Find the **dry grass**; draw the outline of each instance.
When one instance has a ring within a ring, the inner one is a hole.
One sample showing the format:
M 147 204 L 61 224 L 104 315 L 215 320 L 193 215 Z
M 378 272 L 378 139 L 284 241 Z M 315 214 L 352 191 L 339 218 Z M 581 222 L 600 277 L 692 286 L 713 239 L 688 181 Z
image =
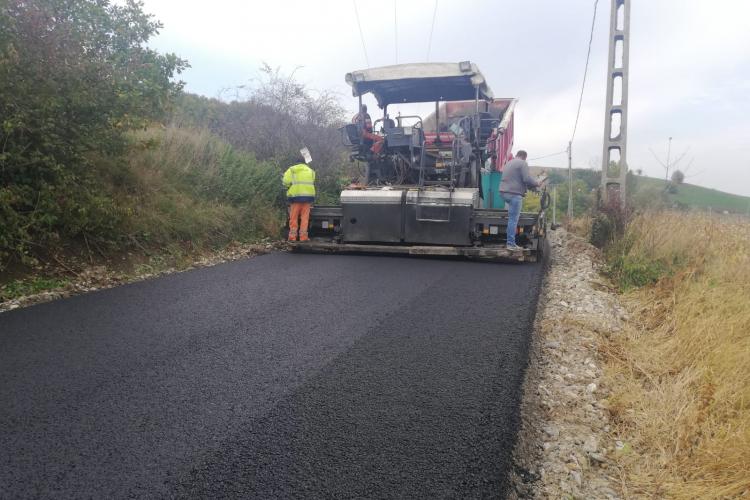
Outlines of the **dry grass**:
M 571 232 L 588 240 L 591 233 L 591 231 L 593 220 L 590 214 L 585 214 L 578 217 L 574 217 L 573 219 L 568 221 L 566 225 L 566 229 Z
M 750 495 L 750 221 L 730 221 L 697 214 L 658 213 L 640 216 L 628 228 L 629 256 L 644 261 L 659 262 L 667 274 L 654 285 L 634 290 L 626 295 L 637 322 L 626 335 L 610 340 L 608 374 L 613 391 L 611 407 L 621 439 L 630 444 L 617 457 L 633 489 L 629 496 L 657 498 L 731 498 Z
M 127 187 L 118 191 L 119 205 L 129 208 L 125 231 L 134 240 L 142 242 L 147 246 L 176 243 L 196 248 L 222 246 L 232 241 L 250 241 L 265 236 L 276 237 L 283 223 L 283 213 L 274 203 L 280 188 L 280 170 L 273 163 L 257 161 L 253 155 L 239 151 L 205 130 L 168 127 L 164 129 L 152 128 L 133 135 L 133 148 L 128 158 L 130 178 Z

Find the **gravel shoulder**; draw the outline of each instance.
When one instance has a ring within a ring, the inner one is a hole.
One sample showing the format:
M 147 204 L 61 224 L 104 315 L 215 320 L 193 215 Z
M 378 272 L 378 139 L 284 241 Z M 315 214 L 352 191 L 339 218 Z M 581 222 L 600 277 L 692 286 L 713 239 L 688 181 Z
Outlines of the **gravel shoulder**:
M 597 250 L 580 237 L 561 229 L 549 232 L 551 251 L 550 266 L 542 289 L 524 389 L 524 400 L 522 406 L 522 426 L 515 452 L 514 488 L 508 497 L 513 499 L 570 498 L 620 499 L 623 488 L 619 472 L 611 459 L 623 446 L 611 432 L 607 402 L 610 391 L 603 382 L 601 340 L 622 330 L 627 315 L 617 296 L 601 276 L 602 261 Z

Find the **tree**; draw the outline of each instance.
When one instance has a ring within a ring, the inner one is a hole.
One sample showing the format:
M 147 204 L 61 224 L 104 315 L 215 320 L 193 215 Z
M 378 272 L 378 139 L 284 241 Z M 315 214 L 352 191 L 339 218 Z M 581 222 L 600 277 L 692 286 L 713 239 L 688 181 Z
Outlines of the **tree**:
M 548 185 L 558 185 L 563 183 L 567 180 L 567 176 L 562 173 L 558 170 L 551 170 L 548 174 Z
M 685 174 L 680 170 L 675 170 L 671 176 L 671 180 L 674 185 L 679 185 L 683 183 L 685 179 Z
M 116 222 L 116 211 L 107 196 L 91 186 L 95 179 L 96 157 L 119 154 L 124 149 L 126 132 L 161 117 L 183 85 L 174 79 L 188 64 L 173 54 L 162 55 L 148 48 L 146 43 L 162 26 L 142 11 L 142 4 L 134 0 L 115 5 L 108 0 L 6 0 L 0 8 L 0 184 L 0 257 L 9 253 L 26 254 L 29 246 L 60 235 L 74 236 L 105 230 Z
M 260 160 L 269 160 L 279 165 L 279 177 L 288 166 L 301 160 L 299 150 L 304 146 L 308 147 L 313 157 L 312 167 L 316 170 L 318 186 L 322 195 L 338 193 L 344 166 L 348 164 L 339 129 L 344 124 L 344 111 L 336 98 L 330 93 L 313 91 L 297 80 L 293 72 L 285 73 L 266 64 L 260 70 L 259 77 L 249 84 L 228 93 L 237 99 L 230 102 L 187 95 L 182 97 L 174 118 L 178 123 L 199 126 L 205 126 L 234 146 L 252 153 Z
M 574 216 L 579 216 L 591 210 L 594 204 L 594 193 L 587 183 L 583 180 L 579 179 L 573 179 L 573 204 L 572 211 Z M 566 194 L 565 196 L 558 196 L 557 201 L 557 209 L 558 213 L 563 214 L 567 213 L 568 205 L 568 198 Z M 558 193 L 567 193 L 568 189 L 568 183 L 567 181 L 559 186 Z

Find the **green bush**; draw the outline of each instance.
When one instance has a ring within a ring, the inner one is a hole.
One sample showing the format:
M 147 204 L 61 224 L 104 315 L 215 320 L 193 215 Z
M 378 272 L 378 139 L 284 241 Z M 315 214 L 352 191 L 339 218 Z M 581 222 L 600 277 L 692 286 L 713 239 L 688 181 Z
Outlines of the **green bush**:
M 283 201 L 280 179 L 283 168 L 271 162 L 258 161 L 252 154 L 239 151 L 207 131 L 172 127 L 151 129 L 133 134 L 131 151 L 126 160 L 133 179 L 119 204 L 131 207 L 126 226 L 123 231 L 129 240 L 146 245 L 165 245 L 176 242 L 195 247 L 220 245 L 232 240 L 247 240 L 264 236 L 275 236 L 283 220 Z
M 605 214 L 601 213 L 597 213 L 592 222 L 590 240 L 591 244 L 600 249 L 611 243 L 615 235 L 615 231 L 614 226 L 610 218 Z
M 345 111 L 332 93 L 313 91 L 295 79 L 293 74 L 286 74 L 265 64 L 251 85 L 235 89 L 234 101 L 229 102 L 188 94 L 181 95 L 172 113 L 172 123 L 178 126 L 208 130 L 240 151 L 252 152 L 257 159 L 274 163 L 286 167 L 301 160 L 299 150 L 304 146 L 308 147 L 312 155 L 320 201 L 326 203 L 337 200 L 343 178 L 349 181 L 354 174 L 347 158 L 348 152 L 343 146 L 338 128 L 345 123 Z
M 120 155 L 125 149 L 127 131 L 164 116 L 172 97 L 181 90 L 181 84 L 173 79 L 187 64 L 172 54 L 161 55 L 147 47 L 147 41 L 161 27 L 142 11 L 142 4 L 133 0 L 115 5 L 106 0 L 8 0 L 0 5 L 0 142 L 3 146 L 0 161 L 0 269 L 5 257 L 14 256 L 24 258 L 60 239 L 70 240 L 89 234 L 103 240 L 112 239 L 121 220 L 107 189 L 96 176 L 92 158 Z
M 16 280 L 12 281 L 7 284 L 0 287 L 0 301 L 9 300 L 19 297 L 27 296 L 49 290 L 60 288 L 66 285 L 68 281 L 63 279 L 53 278 L 37 277 L 26 280 Z
M 12 261 L 30 264 L 52 252 L 80 247 L 104 256 L 112 249 L 136 248 L 150 253 L 156 247 L 200 248 L 277 234 L 284 218 L 284 197 L 280 181 L 283 170 L 298 159 L 300 146 L 307 145 L 313 154 L 321 202 L 329 202 L 336 198 L 346 166 L 337 128 L 345 113 L 331 94 L 312 92 L 291 77 L 266 67 L 245 101 L 232 103 L 181 94 L 182 83 L 174 79 L 188 64 L 172 54 L 160 54 L 148 48 L 148 41 L 160 28 L 136 0 L 10 0 L 0 3 L 0 231 L 0 272 Z M 188 128 L 162 125 L 170 120 Z
M 669 273 L 669 267 L 660 261 L 627 254 L 618 254 L 610 259 L 608 267 L 608 272 L 616 281 L 623 290 L 640 287 L 655 283 L 661 278 L 665 276 Z

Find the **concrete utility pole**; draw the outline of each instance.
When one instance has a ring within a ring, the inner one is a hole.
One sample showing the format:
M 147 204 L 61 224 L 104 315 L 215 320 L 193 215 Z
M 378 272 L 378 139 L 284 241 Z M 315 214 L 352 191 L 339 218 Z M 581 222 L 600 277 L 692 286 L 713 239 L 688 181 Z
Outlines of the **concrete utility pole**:
M 611 0 L 611 12 L 609 42 L 608 76 L 605 118 L 605 126 L 602 162 L 602 183 L 601 188 L 602 200 L 605 205 L 615 196 L 624 207 L 626 200 L 626 186 L 627 164 L 626 156 L 627 136 L 627 120 L 629 56 L 630 8 L 631 0 Z M 619 130 L 613 137 L 613 122 L 619 117 Z M 614 172 L 610 172 L 610 161 L 617 161 L 619 168 Z M 616 89 L 619 93 L 619 103 L 616 99 Z M 619 152 L 619 159 L 615 157 Z

